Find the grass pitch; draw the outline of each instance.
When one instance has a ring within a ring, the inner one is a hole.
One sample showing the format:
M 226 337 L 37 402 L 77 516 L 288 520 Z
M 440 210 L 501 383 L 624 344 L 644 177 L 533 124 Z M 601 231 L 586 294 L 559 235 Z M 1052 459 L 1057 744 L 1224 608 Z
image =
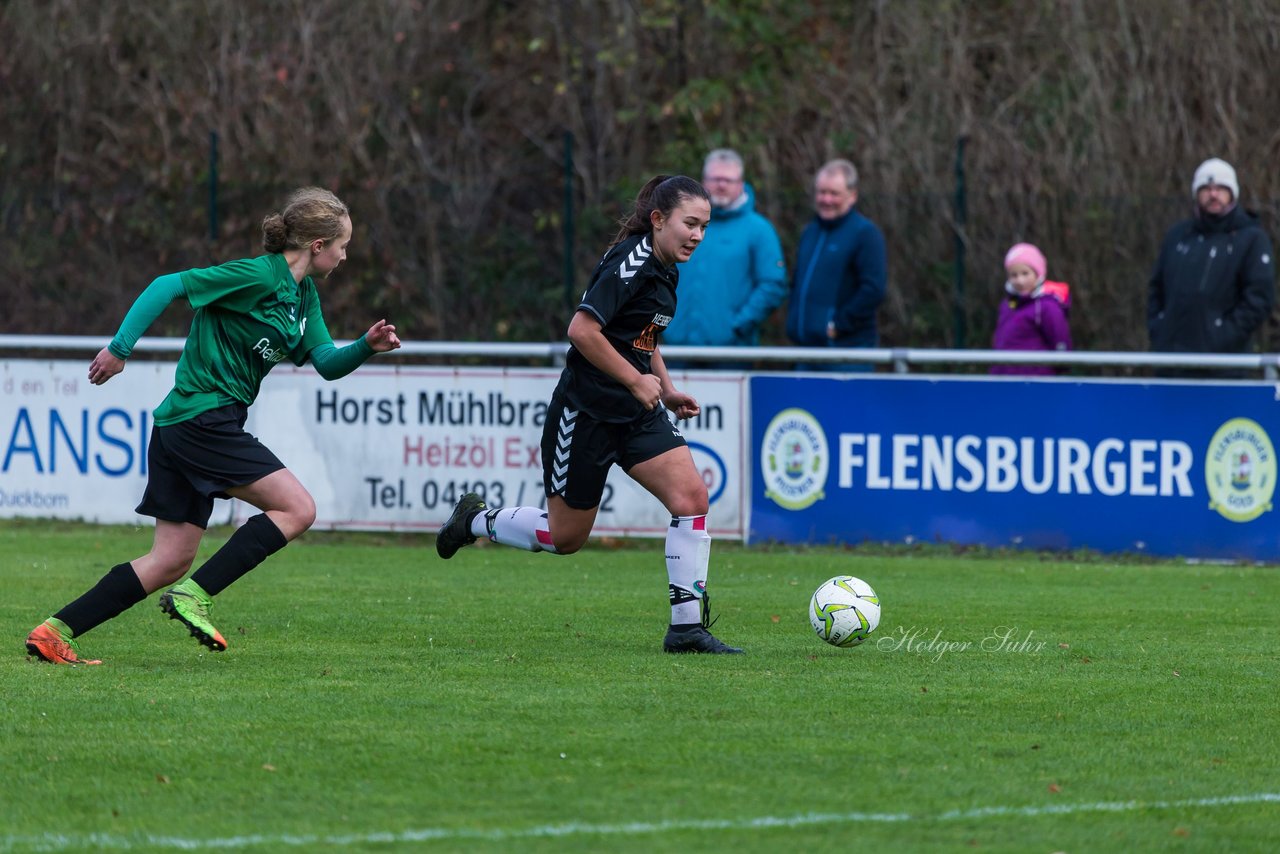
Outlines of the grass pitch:
M 33 664 L 22 654 L 25 633 L 117 564 L 148 549 L 151 530 L 0 521 L 0 630 L 10 653 L 1 657 L 0 850 L 682 851 L 917 850 L 1044 851 L 1280 850 L 1280 774 L 1274 638 L 1280 581 L 1276 568 L 1049 560 L 1033 554 L 966 557 L 939 551 L 878 555 L 868 551 L 753 549 L 716 543 L 710 581 L 718 637 L 748 649 L 743 657 L 668 656 L 660 651 L 668 610 L 660 542 L 639 542 L 560 558 L 483 545 L 443 563 L 426 537 L 308 534 L 218 597 L 213 615 L 232 648 L 210 654 L 158 611 L 155 596 L 80 640 L 104 666 L 72 668 Z M 805 615 L 811 590 L 834 574 L 855 574 L 873 584 L 884 605 L 882 624 L 866 645 L 843 651 L 817 641 Z M 229 532 L 214 530 L 200 556 L 208 556 Z

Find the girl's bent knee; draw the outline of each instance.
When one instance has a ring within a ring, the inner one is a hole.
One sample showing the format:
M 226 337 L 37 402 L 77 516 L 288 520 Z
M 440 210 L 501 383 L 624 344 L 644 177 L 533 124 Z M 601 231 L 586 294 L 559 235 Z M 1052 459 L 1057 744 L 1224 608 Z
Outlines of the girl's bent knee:
M 668 510 L 673 516 L 706 516 L 709 511 L 709 502 L 705 490 L 699 495 L 695 494 L 681 496 L 674 500 Z
M 577 538 L 563 541 L 553 536 L 552 541 L 557 554 L 562 555 L 568 555 L 573 554 L 580 550 L 586 542 L 586 538 Z
M 292 508 L 288 511 L 289 523 L 292 533 L 285 531 L 286 537 L 291 540 L 310 529 L 315 523 L 317 516 L 317 509 L 313 499 L 308 494 L 305 501 Z

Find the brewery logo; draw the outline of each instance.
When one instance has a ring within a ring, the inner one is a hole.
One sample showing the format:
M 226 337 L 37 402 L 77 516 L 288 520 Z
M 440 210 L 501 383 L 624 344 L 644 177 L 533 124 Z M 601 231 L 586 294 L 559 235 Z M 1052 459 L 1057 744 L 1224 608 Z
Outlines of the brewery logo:
M 772 420 L 765 431 L 760 456 L 767 497 L 785 509 L 802 510 L 823 498 L 829 463 L 829 454 L 826 436 L 820 424 L 812 414 L 800 408 L 788 408 L 778 413 Z
M 1257 422 L 1246 418 L 1234 418 L 1223 424 L 1212 437 L 1205 458 L 1205 474 L 1211 509 L 1233 522 L 1249 522 L 1271 509 L 1277 473 L 1274 449 L 1268 434 Z

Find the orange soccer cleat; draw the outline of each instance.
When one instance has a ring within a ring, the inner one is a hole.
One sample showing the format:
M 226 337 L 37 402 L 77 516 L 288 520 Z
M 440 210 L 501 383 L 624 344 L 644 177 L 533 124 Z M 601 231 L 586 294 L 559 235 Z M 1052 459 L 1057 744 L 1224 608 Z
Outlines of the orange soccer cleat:
M 101 660 L 80 658 L 78 646 L 72 638 L 70 629 L 63 623 L 55 618 L 50 618 L 35 628 L 29 635 L 26 641 L 26 647 L 28 654 L 48 663 L 74 665 L 78 664 L 95 665 L 102 664 Z

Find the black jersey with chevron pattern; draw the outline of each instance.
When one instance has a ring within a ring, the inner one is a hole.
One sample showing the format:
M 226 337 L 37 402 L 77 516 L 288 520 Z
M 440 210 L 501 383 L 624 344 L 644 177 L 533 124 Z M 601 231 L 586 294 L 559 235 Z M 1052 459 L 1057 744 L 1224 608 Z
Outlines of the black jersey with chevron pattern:
M 600 261 L 577 309 L 592 314 L 601 324 L 603 333 L 618 352 L 642 373 L 651 373 L 652 355 L 676 310 L 677 267 L 662 264 L 653 253 L 650 234 L 632 236 L 612 247 Z M 626 388 L 595 366 L 571 346 L 557 390 L 576 408 L 580 408 L 599 420 L 615 422 L 629 421 L 644 413 L 644 408 Z

